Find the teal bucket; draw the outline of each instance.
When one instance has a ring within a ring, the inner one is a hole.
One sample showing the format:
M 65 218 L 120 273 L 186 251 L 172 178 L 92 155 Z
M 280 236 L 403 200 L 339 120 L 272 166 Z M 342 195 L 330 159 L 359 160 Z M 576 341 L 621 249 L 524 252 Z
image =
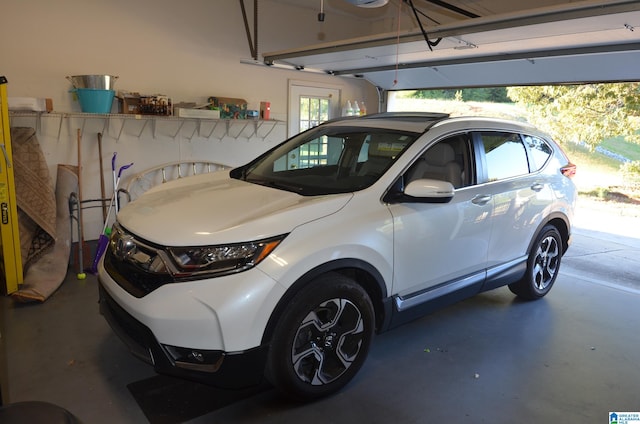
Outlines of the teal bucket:
M 91 89 L 85 88 L 78 88 L 74 90 L 80 103 L 81 111 L 85 113 L 100 113 L 105 114 L 111 112 L 113 99 L 115 94 L 114 90 Z

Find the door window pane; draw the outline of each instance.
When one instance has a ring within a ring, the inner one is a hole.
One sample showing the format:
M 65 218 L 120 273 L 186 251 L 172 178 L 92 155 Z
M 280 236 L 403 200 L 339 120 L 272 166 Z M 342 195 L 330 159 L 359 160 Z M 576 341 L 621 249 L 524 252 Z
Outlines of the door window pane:
M 510 178 L 515 176 L 527 174 L 529 170 L 525 147 L 518 134 L 508 133 L 491 133 L 488 132 L 480 134 L 484 148 L 486 157 L 487 171 L 488 181 L 495 181 Z
M 299 98 L 300 110 L 299 132 L 301 132 L 308 129 L 316 126 L 329 119 L 329 99 L 320 97 L 308 97 L 302 96 Z
M 293 156 L 289 162 L 288 169 L 307 168 L 319 165 L 326 165 L 328 152 L 327 141 L 327 137 L 321 137 L 301 146 L 300 146 L 297 153 L 292 153 Z M 308 97 L 300 96 L 300 115 L 299 130 L 301 132 L 316 126 L 329 119 L 329 99 L 318 97 Z
M 470 163 L 471 153 L 469 139 L 467 134 L 460 134 L 443 139 L 423 153 L 412 166 L 407 173 L 407 182 L 419 179 L 433 179 L 447 181 L 451 183 L 455 188 L 459 188 L 473 184 L 473 168 Z

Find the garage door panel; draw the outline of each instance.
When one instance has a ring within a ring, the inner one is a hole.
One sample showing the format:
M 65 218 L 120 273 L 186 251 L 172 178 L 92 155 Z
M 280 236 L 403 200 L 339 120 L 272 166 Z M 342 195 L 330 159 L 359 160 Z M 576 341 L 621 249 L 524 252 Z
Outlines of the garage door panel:
M 362 76 L 378 87 L 386 89 L 408 89 L 448 87 L 610 81 L 638 81 L 637 71 L 640 36 L 640 1 L 620 0 L 603 1 L 581 2 L 574 5 L 533 10 L 527 13 L 470 19 L 459 23 L 426 28 L 431 40 L 443 39 L 432 50 L 428 48 L 421 33 L 385 34 L 265 54 L 265 62 L 269 64 L 286 64 L 292 67 L 331 73 L 337 75 Z

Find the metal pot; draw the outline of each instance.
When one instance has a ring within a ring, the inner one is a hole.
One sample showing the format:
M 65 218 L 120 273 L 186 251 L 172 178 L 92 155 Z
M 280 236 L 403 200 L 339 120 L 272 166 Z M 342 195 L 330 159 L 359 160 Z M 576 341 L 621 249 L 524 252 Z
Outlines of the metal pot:
M 103 75 L 77 75 L 75 76 L 68 76 L 66 77 L 76 89 L 80 88 L 84 88 L 106 90 L 112 90 L 115 83 L 119 76 Z

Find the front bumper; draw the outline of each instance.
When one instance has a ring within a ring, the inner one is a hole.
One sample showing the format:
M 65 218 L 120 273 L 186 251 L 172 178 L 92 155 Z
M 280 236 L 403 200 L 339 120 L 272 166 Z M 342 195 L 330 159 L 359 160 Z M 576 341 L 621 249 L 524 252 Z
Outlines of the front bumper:
M 150 329 L 135 318 L 118 305 L 99 281 L 99 297 L 100 311 L 116 334 L 120 337 L 134 355 L 146 362 L 152 364 L 157 372 L 197 381 L 221 388 L 241 388 L 260 384 L 263 378 L 267 352 L 267 346 L 261 346 L 244 351 L 231 353 L 218 350 L 191 349 L 164 345 L 158 342 Z

